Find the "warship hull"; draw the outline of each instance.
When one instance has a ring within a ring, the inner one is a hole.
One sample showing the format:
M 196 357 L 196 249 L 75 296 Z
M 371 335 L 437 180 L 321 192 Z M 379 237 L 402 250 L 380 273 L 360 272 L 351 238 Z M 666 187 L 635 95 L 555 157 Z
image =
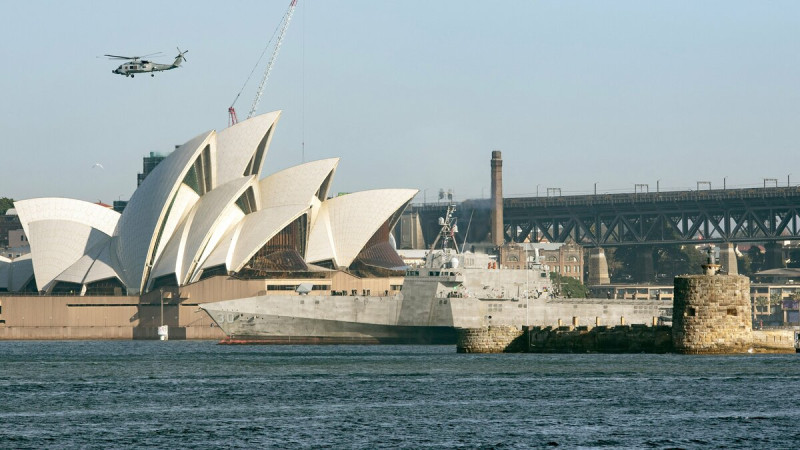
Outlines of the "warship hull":
M 228 337 L 223 343 L 240 344 L 454 344 L 456 328 L 473 328 L 491 325 L 534 326 L 557 326 L 563 324 L 598 325 L 637 324 L 652 324 L 655 317 L 662 316 L 671 303 L 662 301 L 589 299 L 540 299 L 534 300 L 431 297 L 416 297 L 399 295 L 386 297 L 309 295 L 269 295 L 199 304 Z
M 414 311 L 403 307 L 402 296 L 381 297 L 375 296 L 320 296 L 269 295 L 240 299 L 230 300 L 200 305 L 224 332 L 228 338 L 222 343 L 305 344 L 454 344 L 456 337 L 452 321 L 435 314 L 429 314 L 431 321 L 413 323 L 408 320 L 419 315 Z
M 244 314 L 240 319 L 245 326 L 237 327 L 238 332 L 231 332 L 230 336 L 220 342 L 224 344 L 275 344 L 298 345 L 312 344 L 316 345 L 333 344 L 403 344 L 426 345 L 452 345 L 456 343 L 455 329 L 451 327 L 397 326 L 318 319 L 299 318 L 276 316 L 255 316 Z

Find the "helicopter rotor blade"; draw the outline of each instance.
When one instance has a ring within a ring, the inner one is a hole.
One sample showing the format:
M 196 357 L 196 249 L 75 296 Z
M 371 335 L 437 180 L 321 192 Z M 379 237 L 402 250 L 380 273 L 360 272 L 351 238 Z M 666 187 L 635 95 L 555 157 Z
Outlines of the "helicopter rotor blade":
M 105 54 L 107 55 L 102 55 L 111 59 L 118 59 L 133 60 L 141 58 L 139 57 L 131 57 L 115 55 Z
M 184 55 L 187 53 L 188 53 L 189 50 L 183 51 L 181 51 L 179 47 L 176 47 L 179 53 L 178 56 L 179 57 L 183 59 L 183 61 L 188 61 L 185 57 Z
M 107 54 L 102 56 L 104 56 L 113 59 L 135 60 L 140 60 L 140 59 L 152 56 L 163 54 L 163 52 L 157 52 L 155 53 L 148 54 L 141 56 L 127 56 L 115 55 Z

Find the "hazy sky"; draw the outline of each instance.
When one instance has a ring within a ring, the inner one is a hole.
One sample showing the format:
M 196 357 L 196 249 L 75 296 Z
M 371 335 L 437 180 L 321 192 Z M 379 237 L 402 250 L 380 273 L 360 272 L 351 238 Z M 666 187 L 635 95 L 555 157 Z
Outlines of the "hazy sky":
M 301 0 L 259 107 L 259 114 L 278 109 L 284 111 L 265 164 L 264 175 L 301 162 L 301 143 L 305 141 L 305 161 L 337 156 L 342 158 L 332 192 L 392 187 L 417 187 L 433 200 L 439 188 L 453 188 L 458 199 L 488 196 L 491 150 L 503 151 L 505 195 L 514 196 L 559 187 L 564 194 L 598 192 L 632 191 L 636 182 L 668 189 L 695 188 L 698 180 L 729 186 L 762 185 L 764 177 L 800 183 L 797 152 L 800 138 L 800 2 L 708 1 L 365 1 Z M 107 202 L 132 195 L 144 155 L 151 151 L 166 152 L 204 131 L 227 127 L 227 110 L 277 26 L 289 1 L 160 2 L 133 1 L 2 2 L 0 131 L 3 137 L 0 195 L 20 199 L 43 196 L 60 196 Z M 189 51 L 184 68 L 132 79 L 110 73 L 120 62 L 96 57 L 108 53 L 127 55 L 165 52 L 158 62 L 172 62 L 178 46 Z M 236 104 L 241 120 L 247 115 L 265 60 Z

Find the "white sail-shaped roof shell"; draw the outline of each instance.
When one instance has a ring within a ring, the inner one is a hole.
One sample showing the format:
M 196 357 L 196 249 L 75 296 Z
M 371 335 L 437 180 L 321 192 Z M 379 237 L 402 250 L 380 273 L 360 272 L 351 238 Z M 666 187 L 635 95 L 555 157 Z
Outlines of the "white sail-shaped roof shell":
M 122 281 L 115 268 L 119 266 L 118 262 L 114 259 L 114 254 L 111 248 L 112 245 L 109 239 L 93 247 L 82 257 L 76 262 L 56 277 L 54 281 L 61 281 L 80 284 L 87 284 L 112 278 L 116 278 Z
M 120 266 L 119 264 L 109 242 L 109 245 L 103 246 L 101 252 L 92 265 L 84 280 L 84 284 L 87 284 L 102 280 L 113 278 L 121 279 L 115 268 Z
M 52 197 L 45 197 L 13 202 L 26 236 L 30 236 L 29 224 L 34 221 L 47 220 L 61 220 L 82 223 L 99 230 L 108 235 L 112 235 L 120 218 L 120 214 L 109 208 L 97 204 L 75 199 Z
M 186 218 L 189 212 L 198 201 L 200 197 L 194 190 L 185 184 L 181 184 L 174 199 L 172 207 L 164 223 L 163 229 L 162 238 L 158 244 L 154 255 L 153 260 L 157 261 L 176 229 Z
M 76 222 L 59 220 L 46 220 L 29 223 L 31 253 L 33 257 L 33 263 L 38 290 L 47 290 L 58 275 L 78 261 L 89 249 L 101 243 L 109 241 L 111 237 L 85 224 Z
M 108 208 L 92 203 L 73 199 L 55 198 L 40 198 L 15 202 L 22 226 L 30 242 L 33 268 L 36 276 L 38 290 L 47 290 L 56 277 L 83 257 L 89 249 L 103 242 L 108 242 L 120 218 L 118 213 Z
M 216 160 L 216 148 L 215 131 L 202 134 L 190 140 L 174 151 L 154 168 L 134 193 L 126 207 L 119 222 L 115 238 L 115 249 L 121 265 L 122 275 L 129 290 L 135 292 L 143 290 L 149 265 L 153 263 L 158 238 L 167 242 L 170 237 L 163 234 L 162 228 L 167 218 L 170 206 L 188 172 L 197 158 L 208 145 L 210 152 L 212 165 Z M 210 166 L 212 176 L 214 171 Z
M 230 270 L 231 265 L 230 260 L 241 229 L 248 216 L 245 216 L 245 218 L 234 226 L 223 236 L 209 255 L 203 262 L 201 266 L 201 270 L 205 270 L 212 267 L 219 266 L 224 264 L 227 270 Z
M 243 194 L 246 189 L 254 185 L 256 176 L 241 177 L 215 189 L 205 195 L 197 202 L 171 238 L 169 243 L 152 271 L 151 279 L 175 273 L 177 282 L 182 285 L 189 279 L 196 269 L 196 264 L 201 262 L 203 256 L 208 254 L 211 250 L 206 251 L 207 246 L 213 247 L 226 231 L 244 217 L 244 213 L 235 204 L 236 200 Z
M 329 199 L 322 203 L 318 216 L 310 232 L 306 260 L 309 264 L 332 259 L 337 266 L 344 267 L 349 266 L 381 225 L 415 196 L 418 191 L 413 189 L 380 189 L 353 193 Z
M 259 183 L 259 188 L 261 192 L 261 209 L 294 204 L 311 205 L 312 200 L 328 178 L 332 178 L 340 158 L 331 158 L 306 163 L 282 170 L 262 179 Z M 326 198 L 328 185 L 321 194 L 322 199 Z
M 273 133 L 274 127 L 279 119 L 281 111 L 277 111 L 261 115 L 236 124 L 217 133 L 217 182 L 216 186 L 220 186 L 240 177 L 250 175 L 258 175 L 261 171 Z M 259 158 L 254 167 L 246 174 L 250 161 L 255 157 Z
M 84 255 L 61 273 L 55 278 L 55 281 L 74 283 L 79 284 L 83 283 L 87 273 L 88 273 L 96 259 L 99 255 L 103 247 L 108 247 L 111 240 L 107 240 L 99 244 L 86 251 Z

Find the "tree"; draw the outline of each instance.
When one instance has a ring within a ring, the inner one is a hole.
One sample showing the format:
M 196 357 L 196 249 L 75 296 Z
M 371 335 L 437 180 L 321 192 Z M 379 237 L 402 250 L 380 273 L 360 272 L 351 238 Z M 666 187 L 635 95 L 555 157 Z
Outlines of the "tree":
M 13 204 L 14 200 L 10 198 L 6 197 L 0 197 L 0 215 L 1 215 L 5 214 L 8 209 L 13 208 Z
M 554 287 L 558 291 L 559 295 L 569 298 L 586 298 L 589 293 L 588 289 L 576 278 L 561 275 L 556 272 L 551 272 L 550 277 Z

